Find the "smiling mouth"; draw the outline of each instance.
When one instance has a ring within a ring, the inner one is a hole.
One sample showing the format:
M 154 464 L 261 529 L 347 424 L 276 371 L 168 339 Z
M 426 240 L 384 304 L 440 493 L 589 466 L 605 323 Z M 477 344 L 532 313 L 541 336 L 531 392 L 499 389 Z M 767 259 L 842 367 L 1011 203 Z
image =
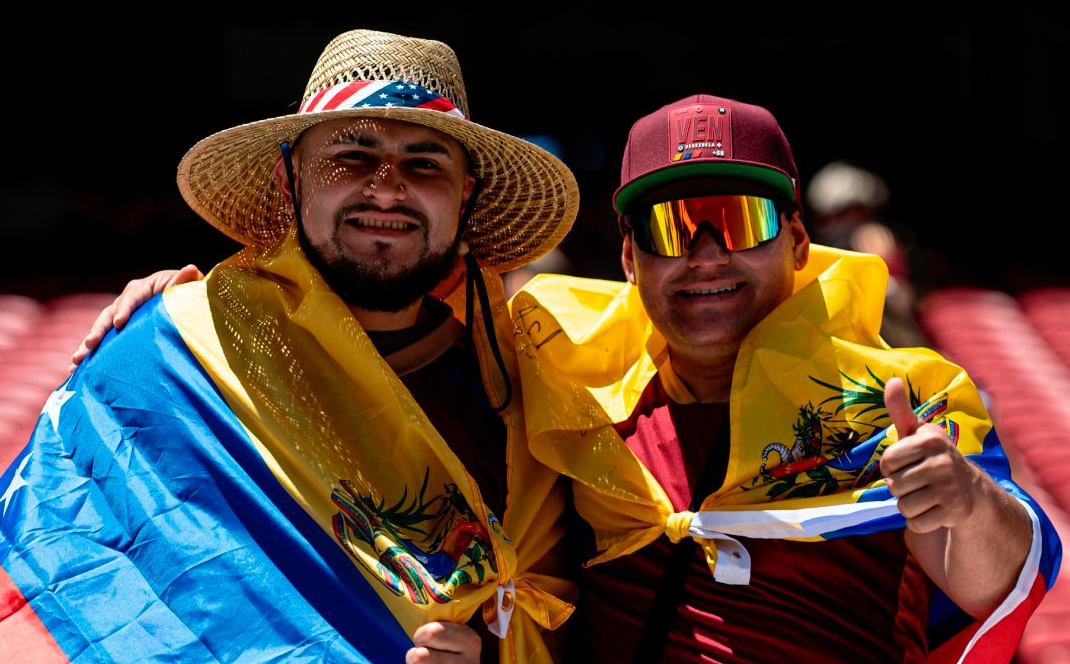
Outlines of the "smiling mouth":
M 737 291 L 743 287 L 743 283 L 736 283 L 731 285 L 719 288 L 707 289 L 691 289 L 680 291 L 680 294 L 688 297 L 714 295 L 734 292 Z
M 399 231 L 410 230 L 418 226 L 415 223 L 402 220 L 386 220 L 362 218 L 351 218 L 347 220 L 348 223 L 359 228 L 379 229 L 388 230 L 395 230 Z

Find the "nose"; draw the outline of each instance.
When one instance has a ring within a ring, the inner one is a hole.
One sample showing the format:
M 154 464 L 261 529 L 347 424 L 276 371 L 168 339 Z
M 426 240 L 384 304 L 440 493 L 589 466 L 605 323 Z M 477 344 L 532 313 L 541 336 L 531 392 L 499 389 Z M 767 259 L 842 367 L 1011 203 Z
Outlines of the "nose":
M 724 246 L 723 236 L 708 223 L 701 223 L 688 246 L 687 258 L 690 265 L 727 262 L 731 252 Z
M 404 198 L 407 193 L 405 183 L 397 171 L 395 165 L 383 160 L 372 173 L 370 178 L 365 182 L 363 187 L 364 195 L 370 198 L 387 199 L 397 199 Z

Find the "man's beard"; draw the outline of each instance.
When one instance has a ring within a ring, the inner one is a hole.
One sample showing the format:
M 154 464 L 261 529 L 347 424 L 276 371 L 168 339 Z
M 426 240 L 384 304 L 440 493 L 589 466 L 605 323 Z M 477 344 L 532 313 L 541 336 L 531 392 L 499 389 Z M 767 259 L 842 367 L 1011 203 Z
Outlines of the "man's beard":
M 334 292 L 349 305 L 368 311 L 397 312 L 422 299 L 451 273 L 456 259 L 460 240 L 459 234 L 448 247 L 440 252 L 425 250 L 416 265 L 400 271 L 392 270 L 393 265 L 369 264 L 355 261 L 346 256 L 344 247 L 337 240 L 327 241 L 334 251 L 326 252 L 323 247 L 312 246 L 302 226 L 298 228 L 301 245 L 310 263 L 317 269 Z M 427 238 L 426 222 L 423 226 L 425 242 Z

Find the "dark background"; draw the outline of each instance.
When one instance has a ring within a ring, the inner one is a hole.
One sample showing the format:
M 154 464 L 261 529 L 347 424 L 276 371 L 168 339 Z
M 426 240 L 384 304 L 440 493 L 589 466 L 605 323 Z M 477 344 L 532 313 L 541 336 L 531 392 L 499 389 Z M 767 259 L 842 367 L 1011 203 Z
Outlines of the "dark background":
M 619 180 L 619 158 L 632 121 L 684 95 L 704 92 L 764 105 L 777 116 L 794 148 L 802 182 L 831 159 L 848 158 L 886 177 L 892 194 L 883 218 L 914 237 L 914 274 L 920 286 L 979 285 L 1011 291 L 1070 282 L 1070 263 L 1065 252 L 1068 122 L 1065 90 L 1070 70 L 1070 12 L 1064 4 L 1038 2 L 791 4 L 668 1 L 651 3 L 641 15 L 616 5 L 532 3 L 358 3 L 305 5 L 177 3 L 133 6 L 129 11 L 67 9 L 49 1 L 22 8 L 24 18 L 6 22 L 1 48 L 7 89 L 0 197 L 0 229 L 5 263 L 0 273 L 0 291 L 46 297 L 72 291 L 117 290 L 130 278 L 193 261 L 204 270 L 239 248 L 188 210 L 174 185 L 178 160 L 198 140 L 223 128 L 294 111 L 317 56 L 333 35 L 360 26 L 443 40 L 456 49 L 464 71 L 473 121 L 510 133 L 551 141 L 577 176 L 583 196 L 580 216 L 562 249 L 577 275 L 619 278 L 619 240 L 609 199 Z

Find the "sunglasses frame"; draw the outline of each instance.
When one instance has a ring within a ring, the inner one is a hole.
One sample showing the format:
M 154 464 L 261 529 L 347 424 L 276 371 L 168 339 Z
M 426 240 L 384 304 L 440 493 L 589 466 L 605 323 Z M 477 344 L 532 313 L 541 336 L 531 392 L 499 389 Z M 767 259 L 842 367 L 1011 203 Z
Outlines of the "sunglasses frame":
M 720 229 L 709 222 L 704 222 L 694 229 L 697 231 L 704 225 L 708 226 L 723 247 L 732 252 L 742 252 L 759 247 L 778 238 L 785 224 L 780 217 L 793 209 L 793 204 L 774 198 L 745 194 L 713 194 L 706 196 L 691 196 L 658 201 L 639 207 L 648 218 L 655 206 L 673 202 L 705 198 L 755 198 L 771 204 L 774 210 L 776 229 L 774 234 L 752 246 L 742 249 L 728 249 L 724 230 Z M 631 233 L 638 248 L 647 253 L 663 257 L 681 257 L 687 255 L 690 245 L 694 240 L 694 233 L 682 244 L 683 252 L 679 254 L 663 254 L 654 246 L 653 235 L 648 231 L 639 230 L 634 218 L 636 213 L 632 212 L 621 216 L 623 229 Z

